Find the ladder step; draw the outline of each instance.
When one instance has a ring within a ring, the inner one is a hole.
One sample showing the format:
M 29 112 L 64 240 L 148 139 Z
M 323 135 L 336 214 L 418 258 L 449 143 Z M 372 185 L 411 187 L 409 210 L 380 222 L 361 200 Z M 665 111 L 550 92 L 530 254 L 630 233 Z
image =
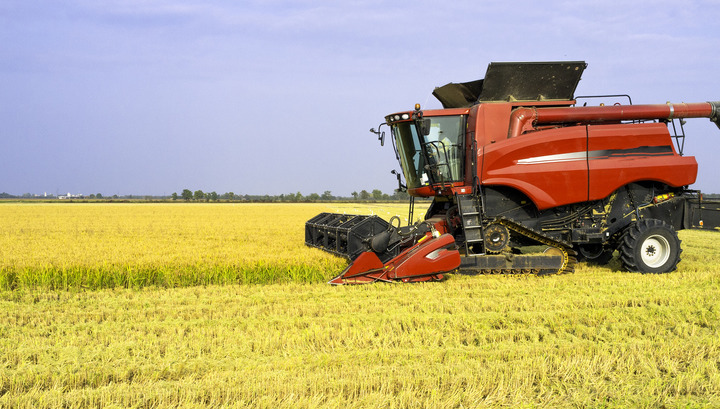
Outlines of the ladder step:
M 477 196 L 473 195 L 456 196 L 456 201 L 458 205 L 458 212 L 462 219 L 463 227 L 465 238 L 465 248 L 467 253 L 470 254 L 470 249 L 471 245 L 484 242 L 482 223 L 480 208 L 480 203 Z
M 465 219 L 464 217 L 463 222 L 463 227 L 467 229 L 477 228 L 481 228 L 482 227 L 478 219 L 476 218 L 472 218 Z
M 483 241 L 482 232 L 478 230 L 466 230 L 465 233 L 465 241 L 468 242 L 481 242 Z

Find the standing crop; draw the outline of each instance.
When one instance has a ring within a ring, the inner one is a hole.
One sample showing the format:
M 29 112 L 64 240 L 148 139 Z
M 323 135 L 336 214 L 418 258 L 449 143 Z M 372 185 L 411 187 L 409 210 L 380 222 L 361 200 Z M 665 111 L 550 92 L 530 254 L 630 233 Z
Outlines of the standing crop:
M 230 283 L 323 282 L 345 267 L 345 260 L 304 247 L 304 222 L 317 213 L 328 210 L 327 205 L 299 204 L 52 204 L 0 203 L 0 289 L 11 289 L 20 287 L 85 288 L 163 286 L 168 287 Z

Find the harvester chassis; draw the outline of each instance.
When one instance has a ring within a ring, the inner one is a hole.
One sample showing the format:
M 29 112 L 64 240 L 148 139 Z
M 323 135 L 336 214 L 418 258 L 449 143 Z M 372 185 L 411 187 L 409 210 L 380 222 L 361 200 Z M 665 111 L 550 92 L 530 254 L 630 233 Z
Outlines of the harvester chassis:
M 676 230 L 687 228 L 712 228 L 720 226 L 720 202 L 703 200 L 698 192 L 680 189 L 668 190 L 667 186 L 652 184 L 633 184 L 619 189 L 604 200 L 540 212 L 530 206 L 520 205 L 526 201 L 516 192 L 497 197 L 497 191 L 485 188 L 483 195 L 475 194 L 434 198 L 424 221 L 405 227 L 393 226 L 396 216 L 389 222 L 375 216 L 322 213 L 305 223 L 306 245 L 346 258 L 351 263 L 348 268 L 332 280 L 332 284 L 366 283 L 380 281 L 398 281 L 409 282 L 442 280 L 447 272 L 467 275 L 488 274 L 530 274 L 543 275 L 573 273 L 578 260 L 605 265 L 617 250 L 625 270 L 655 273 L 673 271 L 680 259 L 681 249 Z M 398 273 L 418 246 L 425 246 L 441 237 L 445 239 L 442 250 L 458 253 L 459 261 L 456 266 L 446 270 L 429 269 L 423 273 L 415 271 Z M 665 260 L 648 259 L 648 254 L 643 255 L 641 248 L 649 238 L 668 247 Z M 494 202 L 492 215 L 484 211 L 479 203 Z M 658 203 L 657 197 L 668 198 Z
M 484 79 L 466 83 L 448 84 L 432 91 L 444 108 L 423 110 L 418 103 L 413 110 L 386 115 L 384 123 L 392 131 L 392 144 L 405 181 L 396 173 L 400 190 L 411 195 L 409 222 L 413 220 L 414 197 L 434 197 L 423 222 L 401 228 L 374 216 L 320 214 L 306 223 L 306 244 L 347 258 L 352 264 L 330 282 L 336 284 L 394 281 L 410 282 L 440 280 L 447 273 L 532 273 L 540 275 L 572 272 L 578 259 L 604 265 L 617 253 L 624 269 L 646 273 L 666 273 L 675 270 L 682 252 L 677 231 L 689 228 L 720 228 L 720 202 L 705 201 L 699 192 L 687 189 L 697 180 L 697 160 L 683 154 L 685 118 L 707 118 L 720 128 L 720 101 L 634 105 L 628 95 L 625 102 L 602 101 L 598 106 L 578 105 L 577 98 L 613 98 L 621 96 L 573 97 L 586 63 L 582 61 L 562 61 L 558 62 L 490 63 Z M 385 133 L 371 129 L 383 145 Z

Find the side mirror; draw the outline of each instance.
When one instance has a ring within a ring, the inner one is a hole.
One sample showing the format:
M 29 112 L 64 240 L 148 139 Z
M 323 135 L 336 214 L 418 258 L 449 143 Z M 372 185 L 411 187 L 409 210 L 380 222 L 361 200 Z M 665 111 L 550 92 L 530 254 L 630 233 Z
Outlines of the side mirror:
M 397 191 L 403 192 L 407 190 L 407 187 L 401 183 L 401 173 L 393 169 L 392 171 L 391 169 L 391 174 L 397 175 L 396 176 L 398 183 L 398 187 Z
M 378 140 L 380 140 L 381 146 L 384 146 L 385 132 L 376 131 L 375 128 L 371 128 L 370 131 L 370 132 L 375 134 L 378 136 Z

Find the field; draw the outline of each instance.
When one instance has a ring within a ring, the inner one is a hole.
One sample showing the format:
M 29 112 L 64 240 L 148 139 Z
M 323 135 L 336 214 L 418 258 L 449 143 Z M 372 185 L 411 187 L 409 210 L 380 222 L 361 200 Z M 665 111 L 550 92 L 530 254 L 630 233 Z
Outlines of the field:
M 682 231 L 684 254 L 678 271 L 663 275 L 642 275 L 580 264 L 575 274 L 556 276 L 454 276 L 440 283 L 332 287 L 322 283 L 344 267 L 344 261 L 303 246 L 303 221 L 324 210 L 405 215 L 404 206 L 275 205 L 107 204 L 40 205 L 0 203 L 0 274 L 0 407 L 303 407 L 636 407 L 720 407 L 720 255 L 716 232 Z
M 323 282 L 329 280 L 333 272 L 341 272 L 347 263 L 341 259 L 304 247 L 304 222 L 322 211 L 343 211 L 367 214 L 376 210 L 357 205 L 207 204 L 22 204 L 0 203 L 0 289 L 11 289 L 37 286 L 56 289 L 86 288 L 90 289 L 124 287 L 135 288 L 150 286 L 174 287 L 209 284 L 296 282 Z M 385 216 L 394 208 L 405 210 L 406 206 L 392 205 L 382 211 Z

